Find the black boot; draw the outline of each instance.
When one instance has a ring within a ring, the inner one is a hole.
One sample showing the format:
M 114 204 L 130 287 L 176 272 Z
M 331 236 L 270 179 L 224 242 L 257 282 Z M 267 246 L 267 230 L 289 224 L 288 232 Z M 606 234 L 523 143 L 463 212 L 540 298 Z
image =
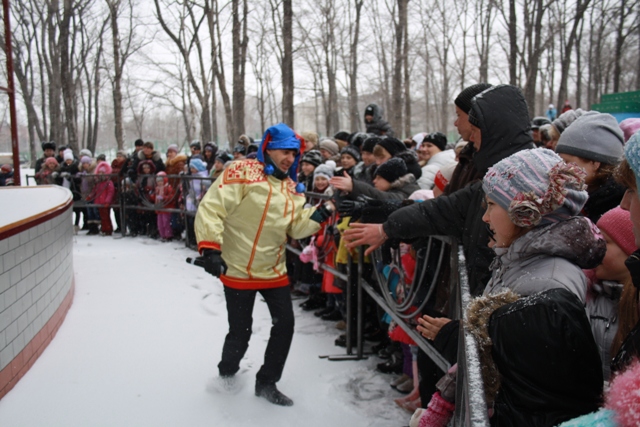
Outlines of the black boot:
M 284 406 L 293 406 L 293 401 L 289 398 L 283 394 L 277 389 L 275 384 L 271 383 L 266 383 L 256 382 L 255 391 L 256 396 L 265 398 L 268 401 L 274 404 Z
M 378 364 L 376 368 L 379 372 L 386 373 L 400 374 L 403 370 L 403 357 L 402 353 L 393 353 L 388 361 Z
M 324 308 L 314 312 L 314 316 L 319 317 L 324 316 L 322 315 L 328 314 L 334 311 L 335 309 L 335 307 L 326 307 Z
M 98 224 L 92 223 L 90 223 L 89 226 L 89 230 L 87 234 L 88 235 L 97 235 L 100 233 Z

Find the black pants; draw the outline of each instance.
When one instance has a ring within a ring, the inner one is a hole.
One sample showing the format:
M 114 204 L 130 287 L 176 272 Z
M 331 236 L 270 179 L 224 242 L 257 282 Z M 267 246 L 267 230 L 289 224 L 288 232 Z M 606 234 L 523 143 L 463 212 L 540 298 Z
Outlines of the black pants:
M 257 381 L 264 383 L 274 383 L 280 380 L 285 363 L 289 352 L 294 331 L 294 319 L 290 291 L 288 286 L 271 289 L 255 290 L 240 290 L 224 286 L 228 314 L 229 332 L 226 336 L 222 354 L 222 359 L 218 366 L 220 375 L 225 376 L 234 375 L 239 369 L 239 364 L 248 347 L 252 331 L 252 314 L 257 292 L 264 297 L 272 318 L 272 326 L 269 339 L 265 353 L 264 363 L 257 374 Z

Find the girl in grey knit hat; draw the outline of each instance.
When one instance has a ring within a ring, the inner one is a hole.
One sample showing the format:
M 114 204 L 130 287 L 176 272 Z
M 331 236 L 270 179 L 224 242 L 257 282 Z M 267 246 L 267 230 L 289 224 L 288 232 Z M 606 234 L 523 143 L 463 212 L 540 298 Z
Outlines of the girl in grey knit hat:
M 624 194 L 624 188 L 613 179 L 613 171 L 622 158 L 624 139 L 623 134 L 615 118 L 609 114 L 605 114 L 594 111 L 584 113 L 572 122 L 562 133 L 555 150 L 565 162 L 575 163 L 587 172 L 586 182 L 588 187 L 589 198 L 582 212 L 595 223 L 605 212 L 618 206 Z

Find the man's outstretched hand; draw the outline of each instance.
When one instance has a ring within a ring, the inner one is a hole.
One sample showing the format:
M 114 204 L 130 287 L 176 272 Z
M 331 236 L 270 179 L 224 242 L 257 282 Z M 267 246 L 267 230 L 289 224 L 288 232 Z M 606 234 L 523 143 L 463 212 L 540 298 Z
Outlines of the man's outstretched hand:
M 349 229 L 345 230 L 344 234 L 344 238 L 347 242 L 346 247 L 350 249 L 362 245 L 369 245 L 368 249 L 365 251 L 365 255 L 368 255 L 383 244 L 388 239 L 382 227 L 382 224 L 352 223 Z

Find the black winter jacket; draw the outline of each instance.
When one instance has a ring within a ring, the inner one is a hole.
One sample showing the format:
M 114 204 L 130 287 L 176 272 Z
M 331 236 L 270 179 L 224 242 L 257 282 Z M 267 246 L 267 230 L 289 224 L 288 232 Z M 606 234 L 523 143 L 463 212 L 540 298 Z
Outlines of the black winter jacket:
M 488 331 L 492 344 L 491 356 L 500 374 L 500 386 L 494 405 L 495 411 L 491 425 L 498 427 L 553 427 L 565 421 L 597 410 L 601 402 L 603 379 L 599 353 L 583 305 L 575 295 L 566 289 L 551 289 L 500 307 L 490 317 Z
M 365 122 L 366 126 L 366 133 L 377 135 L 383 135 L 392 137 L 396 135 L 394 135 L 394 131 L 388 123 L 382 119 L 383 109 L 376 104 L 374 103 L 368 105 L 367 109 L 373 110 L 373 120 L 370 122 Z
M 584 215 L 588 217 L 595 225 L 603 214 L 619 205 L 627 188 L 616 182 L 612 175 L 605 182 L 596 189 L 592 191 L 589 191 L 589 197 L 583 209 Z
M 460 239 L 466 256 L 470 290 L 473 295 L 481 294 L 491 274 L 489 268 L 495 254 L 488 246 L 489 240 L 489 231 L 482 219 L 484 212 L 482 205 L 484 194 L 481 181 L 477 181 L 447 196 L 443 196 L 403 208 L 393 213 L 383 225 L 385 233 L 391 238 L 407 240 L 434 235 L 446 235 Z M 472 108 L 479 120 L 482 137 L 480 149 L 473 157 L 475 169 L 484 176 L 490 166 L 520 150 L 535 148 L 529 131 L 530 125 L 527 105 L 520 88 L 508 85 L 498 85 L 475 97 L 472 103 Z

